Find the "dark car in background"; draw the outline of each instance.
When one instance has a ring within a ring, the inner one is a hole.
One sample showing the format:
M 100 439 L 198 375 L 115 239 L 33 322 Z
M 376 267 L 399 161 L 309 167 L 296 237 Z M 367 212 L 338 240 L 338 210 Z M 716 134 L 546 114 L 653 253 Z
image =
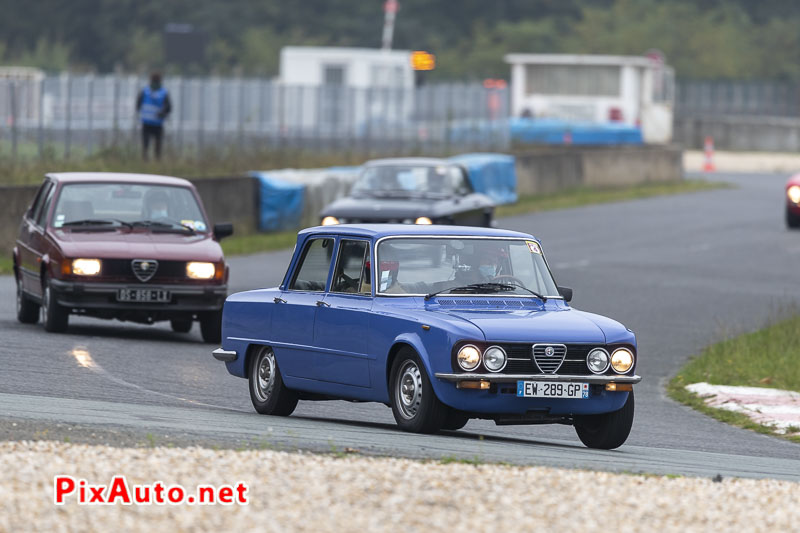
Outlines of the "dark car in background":
M 492 225 L 495 205 L 488 196 L 475 192 L 470 182 L 467 168 L 449 161 L 430 158 L 397 158 L 374 160 L 366 163 L 348 196 L 335 201 L 322 210 L 320 216 L 322 225 L 364 223 L 439 224 L 488 227 Z
M 66 331 L 71 314 L 149 324 L 168 319 L 175 332 L 188 332 L 195 320 L 199 321 L 203 339 L 207 342 L 219 342 L 221 312 L 227 293 L 228 269 L 218 240 L 233 233 L 232 224 L 219 224 L 211 228 L 196 189 L 188 180 L 162 176 L 109 173 L 60 173 L 47 175 L 23 218 L 13 252 L 13 263 L 17 286 L 17 316 L 21 323 L 36 323 L 41 319 L 47 332 Z

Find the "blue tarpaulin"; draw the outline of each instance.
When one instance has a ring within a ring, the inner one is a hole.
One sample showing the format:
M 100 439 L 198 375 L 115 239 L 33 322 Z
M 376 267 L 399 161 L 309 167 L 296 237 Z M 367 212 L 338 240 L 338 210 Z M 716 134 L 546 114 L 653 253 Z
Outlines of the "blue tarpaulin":
M 594 123 L 545 118 L 538 119 L 524 118 L 516 118 L 511 120 L 510 126 L 512 141 L 528 144 L 562 144 L 585 145 L 639 145 L 643 144 L 641 129 L 634 126 L 617 123 Z
M 515 158 L 509 155 L 490 153 L 474 153 L 451 157 L 450 160 L 466 167 L 469 173 L 471 183 L 476 191 L 487 195 L 498 204 L 509 204 L 517 201 L 515 163 Z
M 264 231 L 276 231 L 296 228 L 300 226 L 303 209 L 305 185 L 286 182 L 266 171 L 255 171 L 250 174 L 260 180 L 260 209 L 259 230 Z

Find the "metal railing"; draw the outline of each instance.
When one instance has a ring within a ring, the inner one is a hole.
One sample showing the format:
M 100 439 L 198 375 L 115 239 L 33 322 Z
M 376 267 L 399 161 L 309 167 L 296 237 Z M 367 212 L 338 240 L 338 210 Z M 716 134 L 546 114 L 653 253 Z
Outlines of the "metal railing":
M 406 88 L 386 87 L 356 88 L 337 86 L 288 86 L 270 79 L 186 78 L 166 78 L 163 83 L 170 93 L 173 109 L 165 125 L 166 144 L 177 153 L 190 155 L 210 148 L 279 149 L 283 147 L 395 153 L 504 149 L 509 145 L 509 99 L 507 89 L 487 89 L 479 84 L 435 84 Z M 139 119 L 135 111 L 136 97 L 146 83 L 146 79 L 134 76 L 74 76 L 66 74 L 35 79 L 0 79 L 0 157 L 66 157 L 88 155 L 110 146 L 133 145 L 138 142 Z

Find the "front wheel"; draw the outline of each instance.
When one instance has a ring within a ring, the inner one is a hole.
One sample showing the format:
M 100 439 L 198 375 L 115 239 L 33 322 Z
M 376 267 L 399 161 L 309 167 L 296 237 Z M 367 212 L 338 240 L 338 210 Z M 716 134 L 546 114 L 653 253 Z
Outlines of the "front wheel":
M 58 304 L 51 288 L 50 280 L 46 277 L 43 284 L 43 293 L 41 309 L 42 320 L 46 331 L 51 332 L 63 332 L 68 328 L 69 311 Z
M 191 318 L 186 319 L 174 319 L 170 321 L 171 327 L 172 330 L 177 333 L 186 333 L 190 331 L 193 323 Z
M 469 416 L 462 411 L 457 410 L 450 408 L 441 429 L 454 431 L 463 428 L 469 421 Z
M 415 352 L 409 349 L 404 349 L 395 358 L 390 375 L 391 405 L 394 417 L 399 427 L 404 430 L 417 433 L 434 433 L 443 427 L 448 411 L 448 407 L 441 403 L 436 396 L 426 372 Z
M 199 314 L 199 318 L 201 333 L 204 342 L 212 344 L 219 344 L 221 341 L 221 328 L 222 310 L 217 311 L 207 312 Z
M 621 409 L 608 413 L 593 415 L 580 415 L 574 417 L 574 423 L 577 434 L 583 444 L 590 448 L 605 449 L 614 449 L 622 445 L 628 437 L 632 427 L 634 416 L 634 392 L 630 391 L 627 400 Z
M 16 304 L 17 317 L 19 322 L 27 324 L 34 324 L 39 321 L 40 310 L 40 306 L 34 302 L 23 292 L 22 281 L 21 277 L 17 279 Z
M 289 416 L 294 410 L 298 402 L 298 395 L 285 387 L 273 350 L 269 347 L 263 346 L 253 356 L 249 371 L 249 387 L 251 400 L 256 411 L 260 414 L 282 416 Z

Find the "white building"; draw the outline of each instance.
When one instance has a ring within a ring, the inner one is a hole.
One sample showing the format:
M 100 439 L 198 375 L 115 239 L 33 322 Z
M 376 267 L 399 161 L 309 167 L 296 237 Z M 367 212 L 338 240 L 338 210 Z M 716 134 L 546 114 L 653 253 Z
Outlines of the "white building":
M 674 98 L 674 72 L 657 57 L 554 54 L 508 54 L 504 60 L 511 65 L 511 109 L 514 116 L 547 117 L 595 122 L 620 122 L 628 125 L 641 127 L 644 141 L 648 143 L 666 143 L 672 139 L 672 118 Z
M 280 55 L 280 83 L 290 89 L 286 94 L 294 96 L 284 104 L 288 127 L 321 128 L 362 132 L 367 125 L 376 122 L 375 127 L 402 122 L 410 115 L 413 103 L 414 73 L 412 68 L 410 51 L 335 47 L 309 47 L 289 46 L 282 49 Z

